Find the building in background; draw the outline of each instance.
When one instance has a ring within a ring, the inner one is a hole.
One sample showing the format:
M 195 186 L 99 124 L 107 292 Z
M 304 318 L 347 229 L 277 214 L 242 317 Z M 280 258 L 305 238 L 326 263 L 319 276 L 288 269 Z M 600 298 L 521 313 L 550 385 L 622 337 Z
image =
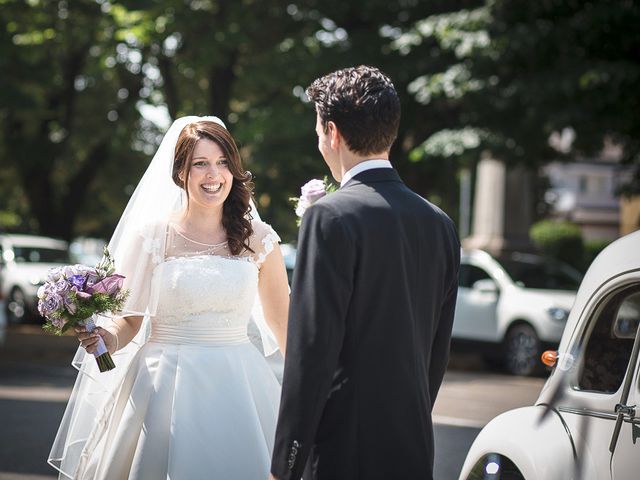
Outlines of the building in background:
M 632 171 L 631 167 L 620 164 L 621 151 L 613 145 L 607 145 L 598 159 L 586 159 L 568 163 L 562 162 L 554 162 L 543 167 L 542 172 L 549 180 L 550 187 L 545 196 L 545 200 L 551 207 L 551 217 L 570 221 L 580 226 L 585 240 L 615 240 L 623 234 L 639 228 L 640 212 L 636 212 L 635 227 L 623 227 L 621 212 L 621 203 L 625 202 L 618 194 L 620 187 L 631 179 Z M 636 201 L 636 209 L 640 208 Z

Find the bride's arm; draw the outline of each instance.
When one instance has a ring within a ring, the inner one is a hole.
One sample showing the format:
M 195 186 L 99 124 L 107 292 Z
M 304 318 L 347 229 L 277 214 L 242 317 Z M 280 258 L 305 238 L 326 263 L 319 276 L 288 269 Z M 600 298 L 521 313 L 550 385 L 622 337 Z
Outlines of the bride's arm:
M 126 316 L 113 319 L 113 324 L 106 328 L 98 327 L 91 333 L 87 332 L 84 326 L 75 327 L 76 335 L 80 342 L 87 352 L 92 353 L 96 350 L 98 338 L 98 335 L 102 337 L 108 351 L 112 354 L 129 343 L 139 331 L 143 318 L 142 316 Z
M 259 294 L 264 314 L 265 319 L 269 327 L 273 331 L 282 354 L 285 356 L 289 302 L 289 290 L 287 276 L 283 258 L 279 245 L 276 243 L 273 250 L 267 256 L 261 266 L 259 276 Z

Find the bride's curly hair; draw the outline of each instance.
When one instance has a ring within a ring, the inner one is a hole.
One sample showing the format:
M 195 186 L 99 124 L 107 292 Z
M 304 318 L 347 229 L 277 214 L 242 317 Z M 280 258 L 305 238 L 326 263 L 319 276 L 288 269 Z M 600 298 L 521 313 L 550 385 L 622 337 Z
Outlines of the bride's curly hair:
M 223 151 L 228 161 L 228 167 L 233 176 L 232 188 L 223 206 L 223 216 L 222 223 L 227 235 L 228 247 L 233 255 L 238 255 L 245 250 L 253 252 L 249 245 L 249 238 L 253 232 L 251 222 L 250 205 L 253 189 L 252 177 L 251 173 L 243 168 L 239 151 L 233 138 L 226 128 L 213 121 L 198 121 L 185 126 L 181 132 L 177 141 L 172 172 L 172 178 L 175 184 L 186 191 L 189 200 L 188 181 L 193 153 L 198 140 L 207 139 L 216 143 Z

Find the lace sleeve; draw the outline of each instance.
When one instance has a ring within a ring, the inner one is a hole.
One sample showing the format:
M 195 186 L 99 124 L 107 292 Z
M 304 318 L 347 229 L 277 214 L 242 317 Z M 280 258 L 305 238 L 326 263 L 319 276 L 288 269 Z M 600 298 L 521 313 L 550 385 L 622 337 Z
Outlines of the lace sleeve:
M 259 268 L 263 264 L 268 255 L 273 251 L 275 245 L 279 243 L 281 239 L 271 226 L 261 221 L 254 221 L 252 225 L 253 226 L 254 232 L 250 240 L 250 246 L 254 252 L 251 257 L 252 262 L 256 264 Z

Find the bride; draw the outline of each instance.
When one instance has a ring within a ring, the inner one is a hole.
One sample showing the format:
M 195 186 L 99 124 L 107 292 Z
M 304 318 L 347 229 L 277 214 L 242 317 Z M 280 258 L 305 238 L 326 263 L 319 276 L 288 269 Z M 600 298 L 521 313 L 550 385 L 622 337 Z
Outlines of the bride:
M 244 171 L 236 144 L 222 122 L 215 117 L 185 117 L 174 121 L 132 197 L 108 245 L 118 272 L 126 276 L 125 286 L 131 293 L 119 317 L 107 320 L 92 333 L 76 329 L 81 346 L 73 362 L 80 371 L 48 461 L 60 471 L 60 478 L 85 479 L 218 479 L 250 480 L 268 477 L 280 392 L 280 386 L 262 354 L 250 343 L 246 329 L 251 318 L 259 328 L 266 356 L 279 348 L 284 352 L 289 297 L 286 273 L 276 234 L 252 209 L 250 174 Z M 99 374 L 92 356 L 99 334 L 116 362 L 116 370 Z

